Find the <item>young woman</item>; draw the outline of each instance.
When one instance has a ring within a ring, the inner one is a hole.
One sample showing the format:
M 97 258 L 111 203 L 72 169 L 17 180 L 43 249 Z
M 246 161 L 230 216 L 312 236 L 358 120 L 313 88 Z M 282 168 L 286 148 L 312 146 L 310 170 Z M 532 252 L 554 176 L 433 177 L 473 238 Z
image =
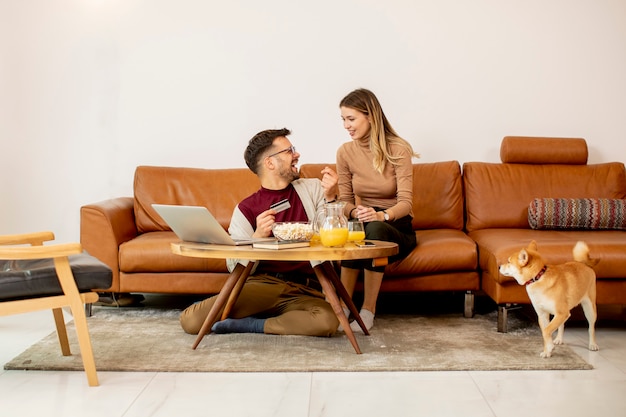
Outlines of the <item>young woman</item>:
M 352 140 L 342 145 L 337 152 L 337 167 L 339 194 L 339 199 L 346 203 L 345 212 L 348 219 L 357 219 L 365 223 L 366 239 L 390 241 L 399 244 L 399 254 L 389 259 L 390 264 L 407 256 L 418 243 L 411 224 L 412 220 L 413 176 L 412 158 L 420 156 L 414 152 L 410 143 L 400 137 L 389 123 L 376 96 L 371 91 L 357 88 L 340 101 L 341 119 Z M 370 259 L 341 262 L 341 281 L 351 296 L 360 273 L 364 270 L 364 299 L 360 314 L 368 330 L 373 326 L 377 300 L 384 273 L 384 267 L 373 267 Z M 354 321 L 351 325 L 352 331 L 362 331 Z

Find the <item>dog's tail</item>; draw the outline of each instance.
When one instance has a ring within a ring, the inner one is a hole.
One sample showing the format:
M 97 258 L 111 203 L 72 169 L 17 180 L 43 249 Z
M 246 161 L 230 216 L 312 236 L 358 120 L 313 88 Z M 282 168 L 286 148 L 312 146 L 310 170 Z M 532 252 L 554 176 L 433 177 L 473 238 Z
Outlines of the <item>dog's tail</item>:
M 573 249 L 573 256 L 575 261 L 583 263 L 590 267 L 595 266 L 599 261 L 599 259 L 593 259 L 589 257 L 589 249 L 586 243 L 582 241 L 578 241 Z

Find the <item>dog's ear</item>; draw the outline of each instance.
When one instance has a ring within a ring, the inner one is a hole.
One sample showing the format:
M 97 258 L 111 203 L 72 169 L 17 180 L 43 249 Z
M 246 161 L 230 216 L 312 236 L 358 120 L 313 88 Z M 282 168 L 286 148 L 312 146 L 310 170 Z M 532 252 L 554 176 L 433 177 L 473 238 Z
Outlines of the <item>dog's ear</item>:
M 528 252 L 524 249 L 522 249 L 518 254 L 518 263 L 521 267 L 525 267 L 527 264 L 529 260 L 529 256 Z
M 535 240 L 532 240 L 529 244 L 527 249 L 533 251 L 537 251 L 537 245 Z

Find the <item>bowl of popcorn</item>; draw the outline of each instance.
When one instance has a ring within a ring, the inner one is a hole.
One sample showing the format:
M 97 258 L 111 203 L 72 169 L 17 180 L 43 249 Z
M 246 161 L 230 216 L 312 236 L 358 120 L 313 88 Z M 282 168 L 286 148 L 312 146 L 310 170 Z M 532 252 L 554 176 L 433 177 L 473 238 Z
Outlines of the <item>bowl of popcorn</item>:
M 310 241 L 314 234 L 312 222 L 276 222 L 272 227 L 272 231 L 275 237 L 281 240 L 293 240 Z

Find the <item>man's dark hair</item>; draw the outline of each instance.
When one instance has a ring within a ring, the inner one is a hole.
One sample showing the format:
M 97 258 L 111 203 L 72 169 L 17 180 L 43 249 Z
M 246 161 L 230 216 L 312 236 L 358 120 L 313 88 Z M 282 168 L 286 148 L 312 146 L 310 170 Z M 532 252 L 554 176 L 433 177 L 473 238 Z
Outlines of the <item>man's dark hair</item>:
M 291 134 L 290 130 L 284 127 L 283 129 L 265 130 L 258 133 L 250 140 L 244 154 L 244 159 L 250 170 L 256 174 L 258 174 L 258 170 L 261 158 L 266 151 L 272 147 L 274 140 L 278 137 L 285 137 Z

